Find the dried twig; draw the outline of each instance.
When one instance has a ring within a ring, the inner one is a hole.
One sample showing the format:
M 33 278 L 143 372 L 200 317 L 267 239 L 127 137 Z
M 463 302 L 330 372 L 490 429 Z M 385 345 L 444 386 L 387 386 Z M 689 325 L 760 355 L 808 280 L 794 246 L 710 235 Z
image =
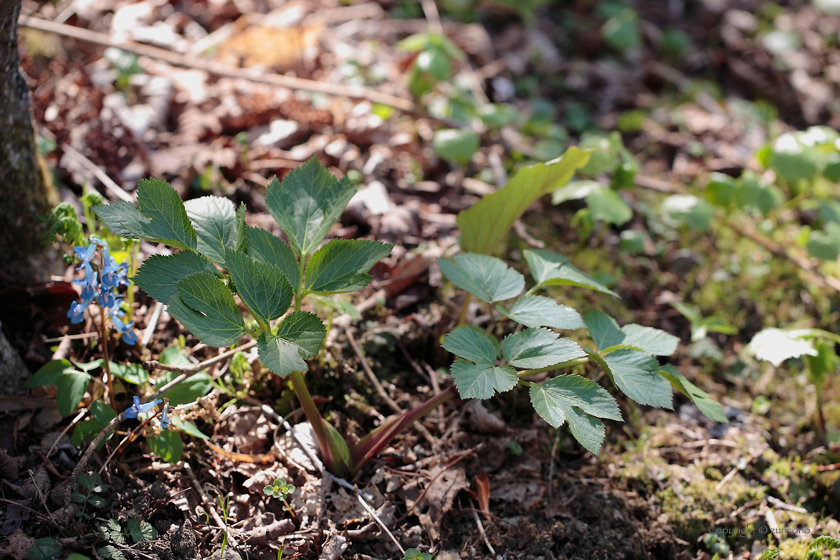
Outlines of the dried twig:
M 300 90 L 356 99 L 360 99 L 387 106 L 412 114 L 421 115 L 422 111 L 411 100 L 362 87 L 317 81 L 242 68 L 211 62 L 159 48 L 136 43 L 124 43 L 116 42 L 108 35 L 73 26 L 58 23 L 34 17 L 22 17 L 19 22 L 20 26 L 60 35 L 108 47 L 114 47 L 139 55 L 164 61 L 177 66 L 198 69 L 218 76 L 241 79 Z
M 184 467 L 194 486 L 206 508 L 209 509 L 210 514 L 213 518 L 217 525 L 223 529 L 227 536 L 229 545 L 234 548 L 239 547 L 229 529 L 216 511 L 212 501 L 201 486 L 189 463 L 184 462 Z
M 129 202 L 134 202 L 134 197 L 128 193 L 114 181 L 101 169 L 94 163 L 80 152 L 79 152 L 66 143 L 61 145 L 62 150 L 68 155 L 84 167 L 96 177 L 106 188 L 110 192 L 119 199 Z M 59 26 L 64 24 L 55 24 Z
M 165 305 L 161 302 L 156 302 L 156 305 L 142 337 L 141 345 L 142 349 L 147 347 L 156 328 Z
M 356 494 L 359 501 L 363 507 L 373 518 L 376 522 L 386 533 L 396 545 L 402 554 L 405 555 L 405 551 L 399 542 L 384 523 L 379 517 L 376 512 L 362 497 L 357 487 L 356 490 Z
M 486 546 L 493 557 L 496 557 L 496 552 L 489 541 L 487 536 L 482 522 L 475 508 L 471 507 L 471 510 L 475 521 Z M 473 505 L 471 499 L 469 504 Z

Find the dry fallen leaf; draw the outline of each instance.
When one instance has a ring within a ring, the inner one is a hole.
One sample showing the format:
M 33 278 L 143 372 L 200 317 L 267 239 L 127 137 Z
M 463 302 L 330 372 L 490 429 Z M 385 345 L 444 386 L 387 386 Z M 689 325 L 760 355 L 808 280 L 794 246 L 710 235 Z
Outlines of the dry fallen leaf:
M 490 515 L 489 507 L 490 489 L 490 482 L 486 472 L 482 472 L 475 476 L 477 499 L 481 512 L 488 516 Z

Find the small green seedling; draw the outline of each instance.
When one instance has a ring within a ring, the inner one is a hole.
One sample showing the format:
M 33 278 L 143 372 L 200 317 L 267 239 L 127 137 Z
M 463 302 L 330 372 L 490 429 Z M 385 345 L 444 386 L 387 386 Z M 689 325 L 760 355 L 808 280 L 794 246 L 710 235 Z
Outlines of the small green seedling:
M 100 494 L 104 492 L 105 488 L 99 474 L 94 472 L 90 472 L 79 477 L 79 483 L 82 487 L 83 492 L 75 492 L 71 494 L 71 500 L 81 506 L 81 509 L 77 510 L 75 514 L 77 518 L 88 520 L 92 518 L 87 512 L 87 507 L 90 506 L 99 509 L 105 506 L 107 502 Z
M 281 478 L 277 478 L 271 485 L 264 486 L 264 491 L 265 495 L 276 498 L 284 504 L 284 510 L 293 513 L 293 508 L 287 500 L 297 491 L 295 486 L 286 483 L 285 479 Z

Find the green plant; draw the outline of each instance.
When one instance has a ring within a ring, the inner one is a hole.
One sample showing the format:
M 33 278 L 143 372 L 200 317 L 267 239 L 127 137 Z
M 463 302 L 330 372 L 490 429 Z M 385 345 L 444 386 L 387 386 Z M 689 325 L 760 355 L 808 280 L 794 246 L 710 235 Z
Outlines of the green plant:
M 771 362 L 776 368 L 783 362 L 792 358 L 802 358 L 810 381 L 814 386 L 817 399 L 817 414 L 818 428 L 824 437 L 826 434 L 826 424 L 823 409 L 823 392 L 826 375 L 835 373 L 840 365 L 840 359 L 835 350 L 835 344 L 840 343 L 840 336 L 821 329 L 811 328 L 786 330 L 774 328 L 768 328 L 756 333 L 746 349 L 758 359 Z
M 121 549 L 126 548 L 129 538 L 136 545 L 151 541 L 158 537 L 157 530 L 149 523 L 137 517 L 128 518 L 124 529 L 117 520 L 112 518 L 98 528 L 101 538 L 109 543 L 99 548 L 96 552 L 103 558 L 114 560 L 125 560 L 126 556 Z
M 409 67 L 408 76 L 408 87 L 414 97 L 420 99 L 427 93 L 432 92 L 437 84 L 448 81 L 452 76 L 453 62 L 466 60 L 466 56 L 449 38 L 444 35 L 436 33 L 418 33 L 400 41 L 397 46 L 402 51 L 414 53 L 414 57 Z
M 803 560 L 822 560 L 824 556 L 821 551 L 822 549 L 829 550 L 836 550 L 840 549 L 840 539 L 824 535 L 815 538 L 814 542 L 809 545 L 808 549 L 803 557 Z M 773 560 L 781 558 L 781 551 L 776 548 L 768 548 L 763 551 L 759 560 Z
M 729 323 L 725 318 L 715 315 L 704 317 L 698 307 L 693 305 L 680 302 L 675 302 L 671 305 L 680 312 L 691 324 L 691 341 L 696 342 L 702 340 L 711 332 L 715 332 L 729 335 L 738 333 L 738 329 Z
M 267 496 L 276 498 L 284 504 L 284 510 L 293 513 L 293 508 L 287 501 L 290 496 L 296 492 L 296 487 L 286 483 L 285 479 L 278 478 L 270 485 L 264 486 L 264 492 Z
M 82 486 L 83 492 L 75 492 L 71 494 L 72 501 L 80 505 L 81 509 L 75 512 L 76 517 L 87 520 L 92 517 L 86 513 L 88 505 L 98 509 L 106 506 L 106 500 L 100 495 L 104 490 L 104 485 L 98 473 L 92 472 L 79 476 L 79 484 Z
M 169 312 L 200 340 L 211 346 L 228 346 L 253 336 L 262 364 L 280 377 L 288 377 L 311 425 L 327 468 L 335 474 L 353 474 L 383 450 L 398 434 L 439 405 L 459 395 L 463 398 L 488 398 L 521 384 L 528 387 L 537 412 L 556 428 L 568 420 L 573 434 L 589 449 L 597 454 L 605 434 L 601 418 L 622 419 L 616 400 L 604 389 L 580 375 L 564 375 L 542 383 L 525 379 L 537 374 L 592 361 L 601 366 L 622 391 L 639 403 L 671 408 L 671 385 L 684 393 L 712 418 L 725 422 L 721 408 L 670 365 L 661 366 L 655 356 L 668 356 L 676 349 L 677 339 L 661 331 L 637 325 L 621 327 L 599 310 L 582 317 L 575 311 L 534 293 L 549 286 L 578 286 L 616 295 L 572 265 L 566 258 L 543 250 L 525 253 L 535 285 L 524 295 L 525 277 L 499 259 L 489 256 L 532 201 L 567 183 L 576 169 L 586 165 L 590 153 L 573 148 L 561 159 L 522 169 L 505 187 L 458 216 L 463 254 L 438 261 L 443 272 L 454 284 L 485 304 L 494 321 L 482 329 L 465 325 L 466 303 L 458 327 L 447 335 L 443 346 L 459 357 L 451 366 L 455 384 L 409 412 L 391 418 L 350 446 L 321 415 L 305 383 L 306 360 L 318 355 L 327 331 L 320 317 L 301 310 L 304 298 L 356 291 L 371 281 L 367 271 L 390 252 L 392 245 L 371 241 L 330 240 L 320 245 L 356 189 L 348 179 L 338 180 L 313 159 L 289 174 L 281 185 L 275 178 L 269 185 L 265 202 L 288 239 L 288 244 L 258 228 L 244 226 L 244 209 L 223 198 L 205 197 L 183 203 L 173 189 L 161 180 L 142 180 L 138 189 L 139 206 L 120 202 L 94 208 L 100 219 L 117 235 L 163 242 L 181 251 L 171 256 L 153 256 L 142 265 L 135 282 L 151 296 L 169 305 Z M 569 338 L 560 338 L 552 329 L 589 329 L 596 349 L 585 350 Z M 503 337 L 511 320 L 526 329 Z M 254 321 L 246 324 L 235 296 Z
M 432 560 L 436 554 L 423 553 L 417 549 L 412 548 L 407 550 L 406 550 L 402 560 Z

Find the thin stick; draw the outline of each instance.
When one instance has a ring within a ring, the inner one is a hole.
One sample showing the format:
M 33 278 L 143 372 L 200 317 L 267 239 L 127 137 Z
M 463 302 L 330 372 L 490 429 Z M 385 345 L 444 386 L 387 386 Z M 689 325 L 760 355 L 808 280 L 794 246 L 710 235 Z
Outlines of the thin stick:
M 157 302 L 151 317 L 144 333 L 141 343 L 142 348 L 147 347 L 156 328 L 161 315 L 164 308 L 164 304 L 160 302 Z
M 45 498 L 39 487 L 35 479 L 31 469 L 28 469 L 28 473 L 35 489 L 42 504 L 53 523 L 59 528 L 60 526 L 56 521 L 51 512 L 47 506 Z
M 299 90 L 313 92 L 354 99 L 360 99 L 387 106 L 412 114 L 423 114 L 411 100 L 362 87 L 323 82 L 276 74 L 268 74 L 262 71 L 240 68 L 194 58 L 151 46 L 134 43 L 116 43 L 108 35 L 69 25 L 56 23 L 35 17 L 20 18 L 19 25 L 25 27 L 56 34 L 108 47 L 114 47 L 139 55 L 161 60 L 177 66 L 199 69 L 218 76 L 243 79 L 258 83 L 264 83 Z
M 367 376 L 376 389 L 380 396 L 396 414 L 404 414 L 404 412 L 399 406 L 387 393 L 374 373 L 365 357 L 362 353 L 353 335 L 353 329 L 347 328 L 346 334 L 351 346 L 359 359 Z M 438 445 L 438 441 L 423 425 L 418 422 L 415 427 L 434 448 Z
M 228 540 L 230 546 L 235 548 L 239 546 L 227 526 L 218 514 L 215 509 L 212 501 L 201 486 L 189 463 L 184 463 L 184 467 L 196 490 L 199 494 L 205 507 L 209 509 L 211 515 L 216 523 L 226 533 Z
M 61 438 L 87 414 L 87 410 L 82 410 L 60 434 L 54 441 L 46 455 L 47 457 L 51 456 Z
M 470 499 L 471 509 L 475 521 L 478 527 L 480 534 L 483 539 L 485 544 L 492 556 L 496 557 L 496 552 L 490 543 L 485 531 L 483 524 L 471 500 Z
M 421 0 L 421 3 L 424 14 L 428 22 L 429 30 L 432 33 L 440 35 L 444 33 L 443 28 L 438 10 L 434 0 Z
M 44 340 L 45 343 L 60 342 L 64 340 L 73 340 L 91 338 L 99 336 L 99 332 L 90 332 L 88 333 L 83 333 L 72 335 L 65 335 L 60 337 L 54 338 L 49 338 Z
M 65 505 L 69 505 L 71 501 L 70 497 L 72 493 L 73 487 L 87 464 L 95 449 L 114 428 L 119 422 L 125 419 L 125 414 L 123 411 L 114 418 L 105 426 L 91 443 L 75 467 L 66 483 L 63 499 Z
M 114 181 L 102 170 L 95 164 L 95 163 L 66 143 L 61 145 L 62 150 L 79 163 L 95 176 L 105 187 L 110 192 L 123 201 L 134 202 L 134 197 L 128 193 Z M 69 27 L 62 24 L 55 24 L 52 22 L 47 22 L 53 25 L 61 25 L 65 27 Z
M 360 491 L 356 487 L 356 494 L 359 501 L 363 507 L 373 518 L 376 522 L 386 533 L 396 545 L 404 557 L 406 552 L 399 542 L 384 523 L 379 517 L 376 512 L 362 497 Z
M 175 366 L 162 363 L 156 360 L 145 361 L 141 366 L 150 373 L 158 369 L 188 375 L 192 375 L 201 371 L 212 365 L 236 354 L 237 352 L 246 350 L 256 346 L 257 341 L 251 341 L 207 360 L 190 367 Z M 164 389 L 167 390 L 171 388 L 169 383 Z

